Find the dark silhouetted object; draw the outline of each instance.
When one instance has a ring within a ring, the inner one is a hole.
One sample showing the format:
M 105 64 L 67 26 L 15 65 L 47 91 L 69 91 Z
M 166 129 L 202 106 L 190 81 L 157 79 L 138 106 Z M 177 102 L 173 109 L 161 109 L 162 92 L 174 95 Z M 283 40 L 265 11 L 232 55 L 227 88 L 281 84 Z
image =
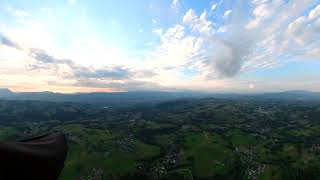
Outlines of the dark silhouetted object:
M 65 136 L 63 133 L 57 132 L 52 133 L 26 139 L 25 139 L 15 143 L 0 142 L 0 180 L 57 180 L 64 166 L 64 162 L 66 157 L 68 148 Z

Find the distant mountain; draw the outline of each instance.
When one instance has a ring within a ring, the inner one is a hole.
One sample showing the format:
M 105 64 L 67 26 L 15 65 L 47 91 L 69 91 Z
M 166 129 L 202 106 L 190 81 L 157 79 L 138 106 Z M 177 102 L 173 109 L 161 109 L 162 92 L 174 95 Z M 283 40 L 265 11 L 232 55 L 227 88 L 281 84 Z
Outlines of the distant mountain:
M 243 100 L 247 99 L 256 100 L 288 100 L 311 101 L 320 101 L 320 93 L 318 92 L 302 91 L 298 90 L 272 93 L 248 94 L 226 93 L 207 93 L 192 91 L 143 91 L 123 92 L 105 93 L 101 92 L 93 93 L 83 93 L 67 94 L 48 92 L 32 92 L 14 93 L 7 89 L 0 89 L 0 99 L 11 100 L 28 100 L 37 101 L 60 102 L 68 102 L 87 103 L 92 104 L 115 105 L 129 105 L 141 103 L 152 102 L 156 103 L 178 99 L 187 98 L 205 98 L 210 97 L 214 98 L 227 99 Z
M 101 92 L 93 93 L 83 93 L 67 94 L 48 92 L 33 92 L 13 93 L 6 96 L 0 96 L 1 99 L 10 100 L 29 100 L 38 101 L 61 102 L 74 102 L 95 104 L 116 105 L 127 105 L 139 103 L 152 102 L 160 102 L 167 101 L 179 98 L 206 97 L 206 93 L 190 92 L 186 92 L 182 91 L 180 92 L 174 91 L 176 92 L 170 91 L 172 92 L 166 91 L 134 91 L 132 92 L 123 92 L 105 93 Z
M 0 99 L 1 97 L 5 97 L 15 94 L 13 92 L 6 88 L 0 88 Z
M 320 92 L 315 92 L 299 90 L 292 90 L 294 91 L 289 91 L 273 93 L 266 93 L 255 96 L 257 97 L 265 99 L 269 99 L 290 100 L 294 100 L 311 101 L 320 101 Z

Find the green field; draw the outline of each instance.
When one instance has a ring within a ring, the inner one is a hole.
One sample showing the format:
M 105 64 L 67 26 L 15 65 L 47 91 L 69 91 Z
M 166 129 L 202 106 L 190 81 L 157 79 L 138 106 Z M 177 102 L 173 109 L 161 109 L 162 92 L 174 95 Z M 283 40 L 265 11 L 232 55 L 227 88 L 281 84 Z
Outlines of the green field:
M 227 159 L 228 155 L 230 155 L 231 151 L 225 147 L 225 143 L 223 139 L 218 135 L 204 132 L 205 133 L 191 134 L 186 137 L 186 145 L 185 143 L 186 148 L 182 152 L 182 157 L 187 161 L 191 161 L 187 159 L 192 159 L 192 171 L 196 177 L 210 177 L 219 174 L 226 174 L 229 169 L 224 163 Z
M 158 105 L 150 106 L 148 111 L 138 109 L 124 108 L 105 111 L 104 109 L 88 106 L 87 109 L 78 104 L 66 105 L 54 104 L 49 107 L 59 109 L 66 107 L 64 118 L 68 116 L 69 111 L 79 114 L 80 119 L 71 121 L 62 121 L 54 118 L 43 121 L 32 121 L 28 120 L 6 121 L 0 124 L 0 141 L 11 141 L 54 131 L 63 131 L 67 137 L 69 149 L 64 169 L 60 176 L 61 180 L 105 179 L 109 180 L 136 179 L 140 180 L 149 179 L 179 179 L 183 180 L 200 179 L 259 179 L 263 180 L 302 179 L 318 179 L 320 175 L 320 116 L 320 104 L 314 104 L 298 102 L 287 102 L 283 103 L 270 101 L 261 103 L 257 101 L 248 102 L 211 99 L 201 99 L 188 102 L 172 102 Z M 27 103 L 2 102 L 2 106 L 7 110 L 1 113 L 23 113 L 22 109 L 32 111 L 27 108 L 38 108 L 42 110 L 34 110 L 35 114 L 43 111 L 43 106 L 37 101 L 34 106 L 24 106 L 18 111 L 10 110 Z M 253 109 L 258 109 L 264 105 L 264 110 L 269 112 L 268 117 Z M 51 110 L 43 114 L 49 114 L 58 110 Z M 51 117 L 59 117 L 55 115 Z

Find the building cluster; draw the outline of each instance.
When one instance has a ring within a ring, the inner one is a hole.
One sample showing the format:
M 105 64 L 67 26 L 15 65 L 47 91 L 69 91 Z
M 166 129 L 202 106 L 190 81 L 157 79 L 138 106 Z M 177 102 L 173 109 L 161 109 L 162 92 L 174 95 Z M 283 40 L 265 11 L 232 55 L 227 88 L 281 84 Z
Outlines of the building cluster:
M 82 176 L 81 175 L 80 180 L 103 180 L 104 178 L 105 173 L 104 172 L 101 168 L 93 168 L 91 172 L 86 176 Z
M 166 154 L 166 155 L 156 161 L 152 163 L 150 169 L 149 168 L 150 175 L 152 178 L 153 179 L 161 179 L 168 174 L 168 171 L 172 169 L 179 163 L 180 159 L 179 148 L 178 146 L 173 144 L 174 145 L 171 145 Z
M 131 134 L 127 136 L 122 138 L 119 141 L 118 139 L 117 145 L 118 149 L 123 152 L 134 152 L 136 149 L 136 145 L 134 143 L 134 136 Z

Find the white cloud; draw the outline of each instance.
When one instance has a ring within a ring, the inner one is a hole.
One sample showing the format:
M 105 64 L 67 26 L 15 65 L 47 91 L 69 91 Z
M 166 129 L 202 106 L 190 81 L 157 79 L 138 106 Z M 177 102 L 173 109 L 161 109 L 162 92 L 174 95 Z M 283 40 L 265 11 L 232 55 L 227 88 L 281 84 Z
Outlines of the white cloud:
M 17 9 L 9 7 L 7 9 L 9 12 L 10 13 L 15 16 L 20 17 L 26 17 L 30 16 L 30 14 L 24 10 L 20 9 Z
M 54 49 L 55 44 L 54 41 L 52 34 L 46 26 L 42 23 L 31 18 L 18 18 L 17 21 L 21 27 L 17 28 L 9 26 L 4 26 L 2 27 L 2 31 L 11 39 L 19 44 L 22 48 L 27 47 L 33 48 Z
M 319 56 L 316 49 L 320 46 L 319 35 L 319 26 L 313 18 L 315 18 L 318 6 L 314 8 L 308 13 L 310 6 L 311 8 L 314 1 L 312 0 L 296 0 L 285 3 L 281 1 L 268 1 L 257 4 L 255 9 L 261 6 L 267 5 L 269 13 L 264 13 L 264 16 L 259 16 L 255 13 L 256 17 L 249 24 L 255 21 L 259 22 L 252 26 L 247 25 L 248 31 L 256 34 L 256 38 L 255 42 L 256 50 L 251 52 L 249 60 L 243 64 L 243 70 L 278 66 L 291 60 L 308 59 L 315 59 Z M 307 13 L 306 17 L 300 15 L 304 13 Z M 276 2 L 277 6 L 274 6 Z M 281 4 L 281 6 L 277 5 Z
M 282 56 L 310 58 L 319 57 L 320 50 L 316 49 L 318 40 L 313 37 L 317 37 L 316 28 L 318 23 L 317 18 L 316 8 L 314 8 L 304 17 L 313 28 L 306 28 L 308 36 L 303 33 L 297 33 L 298 27 L 303 27 L 303 24 L 295 23 L 295 21 L 299 22 L 298 18 L 290 21 L 290 17 L 294 17 L 301 12 L 304 7 L 292 7 L 291 4 L 287 4 L 290 13 L 289 18 L 280 20 L 274 16 L 271 12 L 253 12 L 253 16 L 261 18 L 254 29 L 246 29 L 248 21 L 241 21 L 236 24 L 225 22 L 222 26 L 217 27 L 217 31 L 224 33 L 223 38 L 213 32 L 213 23 L 207 19 L 206 10 L 199 16 L 191 9 L 187 11 L 182 21 L 187 26 L 176 25 L 165 31 L 158 29 L 154 29 L 152 33 L 161 34 L 161 44 L 155 48 L 147 59 L 153 60 L 141 63 L 141 66 L 147 67 L 156 71 L 157 75 L 149 79 L 150 82 L 157 82 L 161 85 L 167 87 L 176 87 L 187 88 L 189 84 L 196 84 L 196 86 L 203 88 L 214 88 L 249 89 L 256 90 L 267 86 L 256 85 L 256 83 L 246 82 L 241 83 L 234 78 L 240 73 L 259 68 L 265 68 L 276 67 L 280 64 L 279 59 Z M 182 70 L 187 67 L 196 69 L 199 73 L 194 77 L 190 77 L 186 80 L 181 78 Z M 295 41 L 299 45 L 297 38 L 302 34 L 301 40 L 309 49 L 308 51 L 298 46 L 294 47 L 289 46 L 289 41 Z M 241 14 L 234 14 L 235 17 L 243 17 L 241 13 L 245 13 L 238 10 L 230 9 L 229 16 L 231 12 Z M 199 32 L 199 34 L 190 35 L 186 29 L 188 27 L 194 32 Z M 289 37 L 289 29 L 295 32 L 295 37 Z M 264 1 L 259 3 L 259 7 L 268 1 Z M 314 38 L 313 42 L 306 41 L 312 37 Z M 298 54 L 294 54 L 297 50 L 302 50 Z M 241 34 L 233 33 L 239 31 L 243 32 Z M 287 26 L 288 31 L 282 29 Z
M 320 21 L 318 18 L 319 5 L 315 7 L 305 16 L 299 17 L 300 14 L 308 9 L 312 5 L 310 0 L 298 1 L 294 1 L 286 3 L 282 1 L 270 1 L 265 0 L 261 1 L 252 1 L 253 10 L 252 14 L 255 18 L 249 21 L 244 19 L 246 10 L 238 7 L 225 11 L 224 15 L 224 19 L 232 13 L 235 13 L 230 22 L 225 21 L 214 31 L 210 31 L 205 35 L 201 35 L 204 40 L 203 44 L 206 48 L 199 52 L 198 59 L 194 58 L 195 67 L 202 73 L 202 77 L 213 79 L 224 77 L 233 77 L 240 73 L 260 68 L 268 68 L 277 67 L 290 59 L 309 58 L 315 58 L 320 56 L 319 52 L 320 40 L 319 30 Z M 184 23 L 190 26 L 193 31 L 201 29 L 199 24 L 199 19 L 204 19 L 202 15 L 198 18 L 193 10 L 188 10 L 183 19 Z M 221 38 L 219 34 L 214 34 L 215 31 L 223 34 Z
M 153 29 L 152 32 L 160 36 L 163 34 L 163 29 L 159 28 L 155 29 Z
M 252 3 L 254 5 L 258 5 L 271 1 L 269 0 L 253 0 Z
M 216 4 L 212 4 L 210 9 L 212 10 L 210 11 L 214 11 L 217 7 L 217 4 L 215 3 Z
M 156 19 L 152 19 L 152 23 L 155 24 L 157 23 L 157 20 Z
M 228 18 L 232 12 L 232 10 L 226 10 L 223 15 L 223 18 Z
M 218 28 L 218 32 L 223 33 L 227 32 L 228 28 L 231 28 L 228 26 L 221 26 Z
M 267 19 L 272 13 L 272 7 L 269 6 L 271 5 L 266 4 L 262 4 L 258 6 L 254 9 L 253 15 L 254 14 L 255 15 L 255 19 L 248 23 L 247 28 L 252 29 L 250 28 L 254 28 L 258 26 L 262 20 Z
M 175 8 L 179 5 L 180 1 L 181 0 L 172 0 L 171 7 L 171 8 Z
M 312 46 L 314 43 L 316 47 L 317 46 L 320 45 L 320 43 L 318 39 L 320 38 L 320 26 L 319 19 L 317 21 L 313 21 L 318 18 L 320 18 L 320 5 L 318 5 L 318 6 L 311 10 L 308 16 L 303 16 L 299 17 L 289 24 L 287 31 L 288 36 L 301 46 L 300 48 L 302 48 L 308 46 Z
M 314 9 L 310 11 L 309 15 L 309 19 L 314 19 L 320 16 L 320 4 L 318 5 L 314 8 Z
M 251 83 L 249 85 L 249 89 L 254 89 L 255 88 L 255 84 Z
M 254 18 L 247 24 L 247 28 L 250 29 L 258 27 L 260 24 L 261 23 L 266 20 L 272 16 L 277 16 L 274 14 L 276 14 L 283 3 L 283 1 L 274 1 L 262 0 L 264 1 L 254 2 L 252 3 L 256 6 L 254 6 L 253 14 Z
M 206 11 L 203 11 L 199 18 L 193 9 L 189 9 L 186 13 L 183 18 L 183 23 L 184 23 L 190 26 L 193 31 L 197 31 L 201 33 L 210 33 L 210 32 L 212 29 L 212 22 L 207 19 L 207 16 Z
M 181 69 L 190 65 L 194 66 L 193 65 L 193 58 L 197 56 L 198 52 L 202 49 L 202 45 L 203 39 L 194 37 L 195 36 L 186 35 L 185 27 L 181 25 L 175 25 L 164 32 L 161 38 L 161 44 L 153 50 L 149 56 L 150 61 L 145 62 L 144 66 L 155 70 L 158 75 L 152 78 L 152 82 L 157 82 L 164 86 L 171 86 L 180 85 L 184 83 L 181 79 Z
M 169 42 L 179 40 L 185 36 L 185 27 L 181 25 L 176 25 L 173 27 L 168 29 L 166 33 L 161 37 L 162 42 Z
M 125 65 L 130 67 L 135 65 L 137 61 L 133 58 L 129 58 L 124 50 L 118 47 L 113 46 L 109 45 L 102 41 L 98 38 L 93 36 L 89 36 L 87 37 L 76 37 L 72 39 L 71 45 L 67 48 L 59 51 L 63 57 L 72 59 L 78 64 L 83 66 L 87 66 L 94 67 L 98 68 L 111 65 L 112 66 L 118 66 Z
M 57 86 L 63 86 L 73 90 L 74 87 L 95 88 L 106 88 L 110 91 L 121 91 L 131 89 L 141 89 L 160 88 L 156 83 L 148 82 L 148 78 L 152 78 L 155 74 L 152 70 L 148 70 L 144 68 L 134 67 L 122 62 L 121 65 L 113 65 L 110 63 L 106 66 L 95 67 L 86 65 L 86 66 L 81 65 L 70 59 L 61 58 L 55 55 L 50 54 L 44 50 L 38 49 L 18 49 L 14 47 L 5 45 L 0 45 L 0 83 L 2 78 L 8 78 L 12 81 L 3 83 L 3 85 L 13 87 L 11 83 L 22 84 L 25 86 L 31 85 L 35 90 L 40 87 L 45 88 L 48 90 Z M 114 50 L 108 51 L 104 48 L 104 53 L 108 54 L 108 58 L 118 62 L 120 61 L 115 57 L 109 56 L 116 51 Z M 104 58 L 100 52 L 99 54 L 99 58 Z M 90 59 L 96 59 L 96 58 L 90 55 Z M 83 55 L 83 48 L 79 51 Z M 123 66 L 124 63 L 128 66 Z

